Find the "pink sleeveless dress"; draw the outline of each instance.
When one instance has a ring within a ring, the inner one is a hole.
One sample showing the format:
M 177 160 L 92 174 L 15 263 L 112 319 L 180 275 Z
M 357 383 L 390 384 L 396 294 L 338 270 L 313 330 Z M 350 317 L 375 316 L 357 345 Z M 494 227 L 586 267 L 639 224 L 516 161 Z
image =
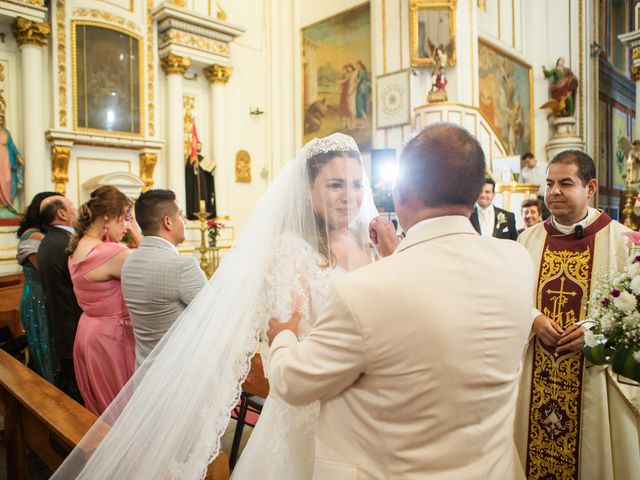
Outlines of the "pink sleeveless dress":
M 90 281 L 85 278 L 86 274 L 103 264 L 115 255 L 127 248 L 119 243 L 102 243 L 95 246 L 84 259 L 76 263 L 69 258 L 69 270 L 78 302 L 83 312 L 78 324 L 73 353 L 75 374 L 86 408 L 99 416 L 117 395 L 132 375 L 135 369 L 134 337 L 128 312 L 123 299 L 120 279 L 114 279 L 100 282 Z

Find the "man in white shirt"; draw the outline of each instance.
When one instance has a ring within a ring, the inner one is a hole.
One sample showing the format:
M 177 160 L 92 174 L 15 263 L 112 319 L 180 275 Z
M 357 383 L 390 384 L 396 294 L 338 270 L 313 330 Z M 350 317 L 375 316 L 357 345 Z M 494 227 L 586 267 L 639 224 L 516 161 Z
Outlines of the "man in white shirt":
M 186 222 L 182 209 L 176 201 L 174 191 L 157 189 L 148 191 L 140 195 L 135 206 L 136 219 L 144 235 L 141 245 L 125 261 L 121 277 L 122 291 L 130 315 L 135 337 L 136 367 L 140 365 L 183 311 L 206 283 L 206 278 L 194 257 L 180 255 L 176 247 L 184 241 L 186 233 Z
M 542 207 L 542 220 L 546 219 L 551 215 L 545 203 L 546 176 L 547 164 L 545 163 L 538 163 L 534 155 L 530 152 L 526 152 L 520 157 L 525 166 L 521 170 L 518 181 L 522 184 L 538 185 L 538 189 L 537 196 L 541 203 Z
M 495 194 L 495 183 L 493 179 L 487 178 L 470 217 L 470 220 L 475 230 L 483 236 L 492 236 L 498 238 L 516 240 L 518 236 L 514 214 L 494 206 L 493 201 Z

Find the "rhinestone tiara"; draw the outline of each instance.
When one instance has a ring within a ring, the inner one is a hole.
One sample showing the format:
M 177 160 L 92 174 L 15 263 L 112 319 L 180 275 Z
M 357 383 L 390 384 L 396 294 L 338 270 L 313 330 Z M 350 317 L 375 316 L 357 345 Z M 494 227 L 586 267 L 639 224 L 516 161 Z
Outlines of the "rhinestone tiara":
M 352 151 L 359 151 L 357 144 L 352 137 L 341 133 L 333 133 L 335 134 L 320 138 L 315 138 L 308 142 L 303 148 L 304 158 L 307 160 L 320 153 Z

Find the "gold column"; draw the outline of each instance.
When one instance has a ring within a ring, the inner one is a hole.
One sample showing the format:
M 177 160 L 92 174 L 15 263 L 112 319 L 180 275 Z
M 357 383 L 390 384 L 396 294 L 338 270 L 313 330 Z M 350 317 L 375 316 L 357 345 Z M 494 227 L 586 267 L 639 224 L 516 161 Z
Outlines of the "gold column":
M 158 154 L 154 153 L 141 153 L 139 157 L 140 159 L 140 179 L 144 182 L 144 186 L 142 190 L 143 193 L 147 191 L 154 185 L 153 174 L 155 166 L 157 162 Z
M 44 22 L 35 22 L 18 16 L 12 26 L 12 30 L 17 41 L 20 46 L 27 45 L 33 45 L 41 47 L 46 46 L 48 42 L 48 37 L 51 30 L 49 24 Z
M 233 68 L 229 66 L 225 66 L 218 64 L 214 64 L 210 66 L 205 68 L 204 71 L 206 77 L 210 84 L 218 83 L 222 83 L 227 84 L 233 71 Z
M 52 169 L 52 180 L 55 186 L 55 191 L 62 194 L 66 194 L 66 184 L 69 178 L 68 175 L 68 169 L 71 150 L 71 146 L 53 145 L 51 147 Z
M 160 60 L 161 67 L 167 75 L 175 74 L 184 75 L 184 74 L 191 64 L 191 59 L 188 57 L 179 56 L 172 53 L 169 53 Z

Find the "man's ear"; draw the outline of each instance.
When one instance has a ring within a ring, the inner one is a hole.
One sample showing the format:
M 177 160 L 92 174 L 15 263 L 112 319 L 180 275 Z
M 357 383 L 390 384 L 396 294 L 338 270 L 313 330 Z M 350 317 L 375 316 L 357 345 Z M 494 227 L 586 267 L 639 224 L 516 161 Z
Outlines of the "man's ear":
M 172 229 L 172 220 L 169 216 L 165 215 L 162 219 L 161 225 L 164 230 L 169 231 Z
M 596 179 L 591 179 L 587 184 L 587 197 L 590 198 L 597 192 L 598 188 L 598 183 Z
M 56 212 L 56 218 L 61 221 L 66 223 L 69 217 L 69 214 L 66 208 L 59 208 Z

